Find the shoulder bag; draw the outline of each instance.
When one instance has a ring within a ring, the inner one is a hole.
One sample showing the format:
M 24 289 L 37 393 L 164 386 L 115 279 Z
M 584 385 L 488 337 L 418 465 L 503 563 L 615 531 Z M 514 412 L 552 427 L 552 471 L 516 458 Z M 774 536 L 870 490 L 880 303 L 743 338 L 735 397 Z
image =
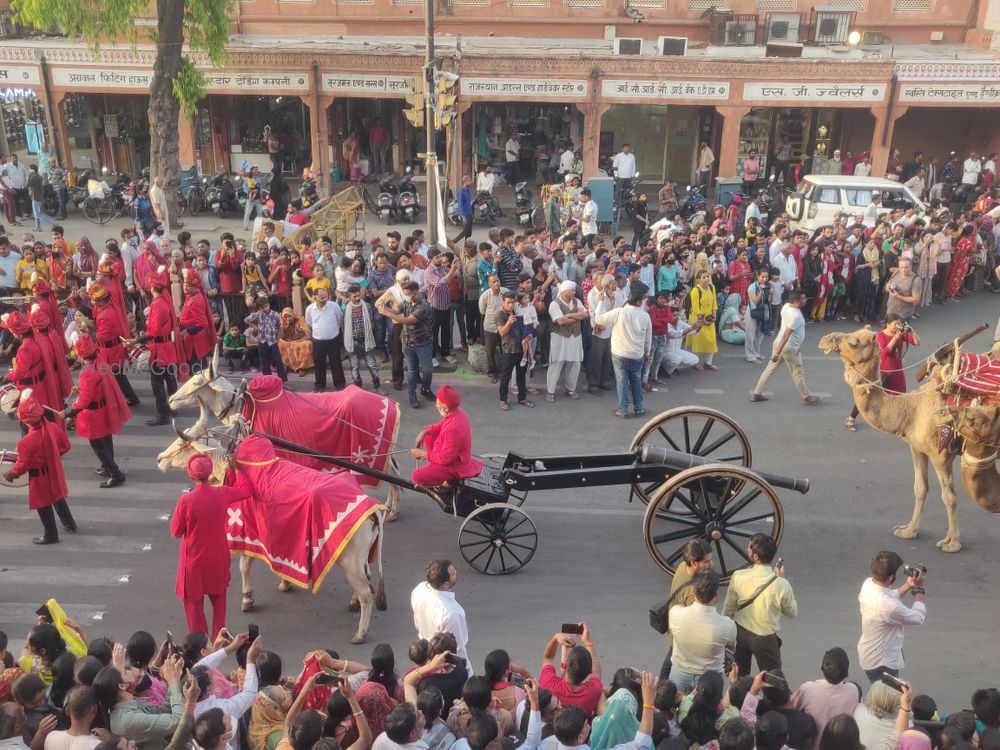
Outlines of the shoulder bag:
M 665 603 L 649 610 L 649 625 L 660 634 L 666 634 L 669 629 L 669 609 L 678 595 L 687 588 L 693 586 L 693 581 L 687 581 L 671 594 Z

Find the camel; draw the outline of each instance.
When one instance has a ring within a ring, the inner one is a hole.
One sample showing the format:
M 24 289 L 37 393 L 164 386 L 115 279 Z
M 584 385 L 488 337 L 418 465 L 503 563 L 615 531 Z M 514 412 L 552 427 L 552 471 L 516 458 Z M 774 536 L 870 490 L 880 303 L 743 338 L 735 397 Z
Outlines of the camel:
M 373 605 L 381 611 L 387 609 L 382 564 L 382 546 L 384 539 L 384 521 L 382 512 L 375 512 L 367 522 L 360 526 L 343 549 L 336 561 L 353 593 L 349 606 L 350 611 L 361 611 L 357 629 L 349 641 L 354 644 L 364 643 L 370 626 Z M 183 469 L 193 455 L 201 453 L 210 456 L 213 466 L 211 484 L 221 484 L 230 466 L 221 448 L 194 440 L 179 438 L 157 456 L 157 466 L 163 473 L 172 468 Z M 242 583 L 242 612 L 252 611 L 254 604 L 250 575 L 254 557 L 242 553 L 239 564 Z M 283 579 L 278 589 L 284 592 L 291 590 L 291 585 Z
M 928 461 L 935 469 L 948 520 L 948 532 L 936 545 L 944 552 L 957 552 L 961 549 L 956 510 L 956 495 L 953 472 L 954 457 L 948 450 L 938 451 L 938 429 L 942 420 L 939 396 L 933 382 L 901 395 L 888 395 L 880 385 L 879 361 L 880 355 L 875 332 L 866 327 L 849 334 L 834 332 L 823 336 L 818 346 L 827 353 L 837 352 L 844 363 L 845 380 L 852 390 L 856 404 L 867 422 L 880 431 L 897 436 L 909 445 L 914 466 L 914 511 L 909 523 L 892 528 L 894 535 L 903 539 L 912 539 L 917 536 L 928 491 Z
M 986 511 L 993 513 L 1000 513 L 1000 474 L 997 470 L 998 444 L 1000 440 L 1000 406 L 987 405 L 985 406 L 970 406 L 961 410 L 958 417 L 957 431 L 965 441 L 961 463 L 963 483 L 969 496 Z

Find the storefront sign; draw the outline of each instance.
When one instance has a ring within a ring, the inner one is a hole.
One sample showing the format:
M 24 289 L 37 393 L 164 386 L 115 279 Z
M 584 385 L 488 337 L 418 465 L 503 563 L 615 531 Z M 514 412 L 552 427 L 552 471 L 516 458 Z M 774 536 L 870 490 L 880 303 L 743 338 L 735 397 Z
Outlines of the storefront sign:
M 52 76 L 55 85 L 78 89 L 112 88 L 117 89 L 150 89 L 153 76 L 152 71 L 130 70 L 104 70 L 67 68 L 53 67 Z
M 468 96 L 486 97 L 495 96 L 530 96 L 544 99 L 559 98 L 582 99 L 586 97 L 588 87 L 587 80 L 539 79 L 475 78 L 462 77 L 460 82 L 462 94 Z
M 883 101 L 886 89 L 882 84 L 843 83 L 757 82 L 744 84 L 744 99 L 749 100 L 809 102 L 824 101 Z
M 408 84 L 406 77 L 399 76 L 362 75 L 346 74 L 324 74 L 322 80 L 322 90 L 332 92 L 405 94 L 412 91 L 412 87 Z
M 973 103 L 987 103 L 1000 104 L 1000 85 L 994 84 L 925 83 L 927 84 L 904 84 L 899 87 L 899 102 Z
M 41 81 L 38 67 L 15 67 L 5 66 L 0 68 L 0 87 L 16 87 L 28 84 L 40 84 Z
M 728 99 L 731 85 L 726 82 L 638 80 L 602 80 L 602 96 L 610 98 L 670 99 Z
M 210 71 L 205 73 L 207 81 L 207 91 L 239 89 L 241 94 L 265 93 L 279 91 L 307 91 L 309 87 L 309 75 L 303 72 L 266 73 L 256 72 L 238 72 L 228 73 L 221 71 Z

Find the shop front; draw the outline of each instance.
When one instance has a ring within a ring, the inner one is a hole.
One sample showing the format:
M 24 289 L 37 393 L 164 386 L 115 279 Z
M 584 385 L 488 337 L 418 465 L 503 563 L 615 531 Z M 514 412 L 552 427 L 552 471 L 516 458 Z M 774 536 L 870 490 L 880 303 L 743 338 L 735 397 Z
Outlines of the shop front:
M 759 159 L 761 179 L 773 174 L 778 182 L 793 183 L 806 174 L 826 174 L 832 169 L 842 173 L 845 167 L 828 164 L 838 149 L 841 153 L 841 161 L 849 164 L 862 153 L 871 149 L 875 120 L 869 109 L 885 100 L 888 87 L 882 84 L 850 83 L 746 82 L 744 86 L 744 100 L 749 103 L 765 101 L 788 103 L 784 106 L 750 106 L 740 121 L 735 174 L 740 180 L 744 177 L 743 163 L 752 153 Z
M 4 154 L 17 154 L 22 163 L 37 161 L 40 145 L 45 142 L 51 152 L 51 142 L 49 138 L 49 127 L 44 101 L 39 68 L 35 66 L 5 66 L 0 69 L 0 148 Z
M 553 178 L 548 164 L 553 154 L 559 154 L 569 142 L 578 153 L 586 150 L 585 116 L 582 103 L 587 97 L 589 86 L 586 80 L 511 79 L 463 75 L 460 84 L 460 96 L 463 103 L 457 147 L 460 154 L 458 161 L 463 174 L 474 174 L 487 164 L 500 176 L 508 175 L 507 143 L 513 132 L 518 134 L 517 179 L 539 184 Z
M 239 95 L 209 95 L 204 106 L 199 107 L 195 130 L 195 143 L 201 155 L 203 173 L 223 171 L 234 173 L 256 166 L 263 172 L 270 172 L 276 167 L 285 175 L 301 174 L 303 168 L 310 166 L 312 158 L 312 142 L 309 109 L 300 96 Z

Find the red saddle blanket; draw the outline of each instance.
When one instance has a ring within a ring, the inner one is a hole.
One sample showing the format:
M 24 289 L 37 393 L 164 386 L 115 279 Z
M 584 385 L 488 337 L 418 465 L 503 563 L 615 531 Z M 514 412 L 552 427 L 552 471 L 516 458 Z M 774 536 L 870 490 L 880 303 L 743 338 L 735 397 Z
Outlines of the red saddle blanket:
M 230 551 L 263 559 L 277 576 L 298 586 L 318 591 L 325 577 L 355 534 L 372 514 L 384 508 L 378 501 L 367 495 L 351 472 L 323 473 L 278 458 L 271 442 L 257 435 L 250 435 L 241 442 L 234 452 L 236 471 L 227 476 L 227 483 L 248 490 L 253 497 L 229 507 L 226 531 Z
M 253 430 L 275 436 L 321 452 L 382 471 L 386 468 L 399 426 L 399 403 L 351 385 L 339 392 L 302 394 L 286 390 L 278 376 L 259 376 L 250 382 L 242 413 Z M 341 470 L 331 464 L 308 456 L 277 448 L 277 456 L 319 471 Z M 356 473 L 359 483 L 376 488 L 380 481 Z
M 985 355 L 972 353 L 961 353 L 957 375 L 957 385 L 964 391 L 987 397 L 991 400 L 1000 400 L 1000 362 L 996 361 Z

